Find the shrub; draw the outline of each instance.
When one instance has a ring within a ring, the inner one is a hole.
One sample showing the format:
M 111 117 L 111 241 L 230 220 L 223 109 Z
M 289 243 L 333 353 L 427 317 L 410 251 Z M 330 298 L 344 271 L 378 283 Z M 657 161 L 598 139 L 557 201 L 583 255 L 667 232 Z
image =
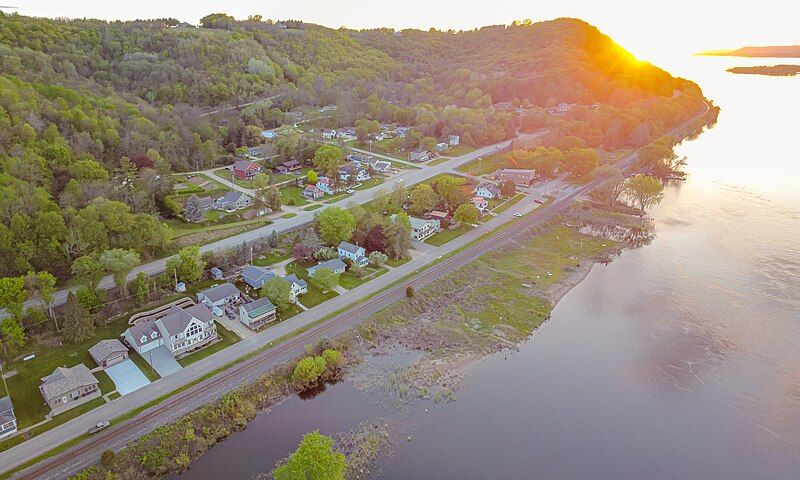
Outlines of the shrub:
M 411 286 L 407 286 L 406 291 L 406 295 L 409 299 L 410 298 L 414 297 L 415 291 L 413 287 Z

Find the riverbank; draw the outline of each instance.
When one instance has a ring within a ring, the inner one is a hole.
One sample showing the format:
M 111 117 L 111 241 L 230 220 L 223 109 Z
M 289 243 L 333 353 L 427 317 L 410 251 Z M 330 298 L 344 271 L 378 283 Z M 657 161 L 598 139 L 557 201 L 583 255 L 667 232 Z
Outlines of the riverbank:
M 363 388 L 386 392 L 385 398 L 393 405 L 400 407 L 421 398 L 452 401 L 466 367 L 484 356 L 513 346 L 526 338 L 547 319 L 554 304 L 585 277 L 595 263 L 618 249 L 616 241 L 581 233 L 569 221 L 552 223 L 518 237 L 515 248 L 488 253 L 436 281 L 410 298 L 377 312 L 353 333 L 325 343 L 345 352 L 349 365 L 345 370 L 345 378 Z M 215 444 L 242 429 L 259 413 L 263 413 L 295 394 L 290 381 L 291 366 L 286 366 L 241 389 L 226 395 L 220 402 L 203 408 L 134 442 L 118 454 L 105 454 L 102 463 L 75 476 L 79 479 L 100 479 L 112 472 L 125 478 L 150 478 L 181 471 Z M 420 352 L 414 365 L 392 365 L 393 374 L 385 375 L 372 373 L 365 358 L 384 355 L 397 348 Z

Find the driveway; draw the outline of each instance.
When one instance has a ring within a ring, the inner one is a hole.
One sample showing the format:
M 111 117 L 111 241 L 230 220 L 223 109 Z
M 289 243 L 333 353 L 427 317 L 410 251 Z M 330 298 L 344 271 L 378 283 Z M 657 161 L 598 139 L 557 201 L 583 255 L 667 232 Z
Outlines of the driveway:
M 159 346 L 143 354 L 142 356 L 146 361 L 152 365 L 161 378 L 165 377 L 180 370 L 182 367 L 175 359 L 169 350 L 166 346 Z
M 150 383 L 148 379 L 132 360 L 128 359 L 123 362 L 105 369 L 105 371 L 114 382 L 117 390 L 121 395 L 125 395 L 134 391 Z

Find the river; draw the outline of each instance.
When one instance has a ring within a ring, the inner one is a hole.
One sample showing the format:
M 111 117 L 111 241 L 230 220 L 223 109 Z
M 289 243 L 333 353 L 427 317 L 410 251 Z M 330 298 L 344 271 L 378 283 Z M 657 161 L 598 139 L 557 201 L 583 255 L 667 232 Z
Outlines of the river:
M 707 96 L 722 108 L 717 126 L 677 148 L 688 160 L 688 181 L 668 187 L 664 201 L 651 211 L 657 234 L 651 244 L 624 253 L 607 266 L 599 265 L 555 307 L 551 319 L 515 352 L 502 352 L 471 366 L 453 404 L 416 403 L 406 414 L 385 408 L 347 383 L 335 385 L 313 400 L 292 399 L 256 419 L 245 431 L 235 434 L 192 464 L 181 480 L 250 478 L 271 468 L 296 447 L 303 434 L 315 429 L 327 434 L 346 431 L 362 421 L 383 417 L 393 419 L 403 431 L 392 454 L 380 460 L 371 478 L 392 479 L 727 479 L 800 479 L 800 157 L 796 144 L 800 130 L 800 79 L 727 74 L 723 69 L 737 65 L 775 64 L 772 60 L 690 57 L 663 64 L 670 71 L 698 82 Z

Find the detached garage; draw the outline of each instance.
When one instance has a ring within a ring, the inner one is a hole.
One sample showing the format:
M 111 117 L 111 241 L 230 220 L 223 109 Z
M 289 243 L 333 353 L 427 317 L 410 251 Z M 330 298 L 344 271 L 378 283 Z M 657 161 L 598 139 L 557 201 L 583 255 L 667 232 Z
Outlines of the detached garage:
M 128 349 L 117 339 L 111 340 L 102 340 L 92 347 L 89 350 L 90 355 L 100 367 L 105 368 L 118 364 L 128 359 Z

